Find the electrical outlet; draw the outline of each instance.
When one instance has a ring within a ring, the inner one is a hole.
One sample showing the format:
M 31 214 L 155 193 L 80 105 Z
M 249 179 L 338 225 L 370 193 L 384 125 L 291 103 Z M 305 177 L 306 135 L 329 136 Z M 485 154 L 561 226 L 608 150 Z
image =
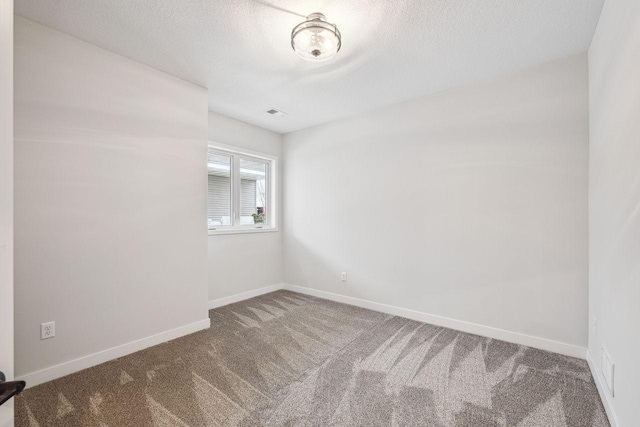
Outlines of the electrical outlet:
M 611 396 L 614 397 L 614 380 L 615 366 L 610 356 L 604 346 L 602 346 L 601 365 L 601 371 L 607 387 Z
M 41 340 L 42 340 L 55 337 L 55 321 L 51 322 L 42 323 L 41 325 Z
M 342 272 L 341 275 L 341 281 L 346 282 L 347 282 L 347 274 L 346 272 Z

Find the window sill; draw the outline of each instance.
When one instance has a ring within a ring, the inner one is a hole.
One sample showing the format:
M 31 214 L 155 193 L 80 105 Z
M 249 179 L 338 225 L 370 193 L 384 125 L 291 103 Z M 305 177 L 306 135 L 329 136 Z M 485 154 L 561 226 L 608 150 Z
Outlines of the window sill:
M 239 234 L 267 233 L 272 232 L 277 232 L 279 228 L 275 227 L 271 227 L 269 228 L 232 228 L 224 229 L 208 230 L 208 236 L 218 235 Z

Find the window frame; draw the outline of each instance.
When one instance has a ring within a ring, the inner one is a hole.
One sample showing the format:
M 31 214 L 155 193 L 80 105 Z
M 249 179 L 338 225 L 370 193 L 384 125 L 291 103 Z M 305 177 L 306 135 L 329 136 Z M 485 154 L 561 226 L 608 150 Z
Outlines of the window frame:
M 231 209 L 231 225 L 225 225 L 218 226 L 214 229 L 207 228 L 209 236 L 217 235 L 274 232 L 278 232 L 278 157 L 264 153 L 219 143 L 208 141 L 207 160 L 209 151 L 211 149 L 231 156 L 231 199 L 230 203 Z M 249 225 L 240 225 L 241 199 L 241 191 L 240 158 L 253 159 L 267 162 L 266 175 L 266 183 L 267 191 L 266 198 L 267 224 L 260 228 Z M 207 192 L 207 204 L 208 202 L 208 190 Z

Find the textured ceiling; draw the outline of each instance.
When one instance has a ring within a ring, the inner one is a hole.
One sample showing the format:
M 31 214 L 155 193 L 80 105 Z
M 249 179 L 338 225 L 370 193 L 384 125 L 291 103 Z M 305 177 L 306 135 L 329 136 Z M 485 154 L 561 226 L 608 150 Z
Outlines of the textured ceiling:
M 17 14 L 137 61 L 208 88 L 210 110 L 281 133 L 289 132 L 434 92 L 583 52 L 588 50 L 604 0 L 296 0 L 109 0 L 97 1 L 75 0 L 14 0 Z M 309 63 L 297 57 L 290 47 L 290 30 L 306 15 L 316 11 L 324 13 L 329 21 L 337 24 L 343 36 L 343 48 L 334 59 L 326 63 Z M 290 113 L 280 119 L 264 112 L 273 107 Z

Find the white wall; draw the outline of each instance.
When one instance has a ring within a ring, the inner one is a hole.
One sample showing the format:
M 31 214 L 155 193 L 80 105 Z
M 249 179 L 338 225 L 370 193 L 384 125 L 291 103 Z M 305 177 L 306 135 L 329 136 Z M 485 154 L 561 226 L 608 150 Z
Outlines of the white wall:
M 284 278 L 287 283 L 451 318 L 582 347 L 587 345 L 587 257 L 588 76 L 585 54 L 285 135 L 285 203 Z M 348 271 L 348 283 L 340 282 L 340 271 Z
M 637 411 L 640 400 L 640 368 L 637 361 L 640 350 L 640 233 L 640 3 L 636 0 L 606 1 L 589 53 L 590 120 L 589 215 L 589 312 L 592 319 L 589 329 L 589 350 L 595 361 L 594 366 L 600 368 L 601 346 L 605 346 L 615 365 L 615 397 L 608 400 L 620 426 L 632 426 L 638 423 Z
M 15 49 L 15 181 L 16 375 L 22 375 L 186 325 L 200 324 L 207 319 L 206 199 L 207 95 L 206 90 L 16 16 Z M 40 341 L 40 322 L 56 321 L 56 338 Z
M 247 234 L 215 235 L 209 236 L 209 300 L 212 301 L 265 287 L 282 283 L 282 232 L 274 232 Z M 229 145 L 278 157 L 279 169 L 278 176 L 282 177 L 282 135 L 211 112 L 209 112 L 209 140 L 214 143 Z M 278 216 L 281 223 L 282 196 L 278 202 Z M 282 195 L 282 179 L 279 179 L 279 194 Z
M 0 95 L 0 151 L 0 369 L 9 379 L 13 379 L 13 348 L 14 344 L 13 333 L 13 0 L 0 0 Z M 13 427 L 12 401 L 0 407 L 0 427 Z

